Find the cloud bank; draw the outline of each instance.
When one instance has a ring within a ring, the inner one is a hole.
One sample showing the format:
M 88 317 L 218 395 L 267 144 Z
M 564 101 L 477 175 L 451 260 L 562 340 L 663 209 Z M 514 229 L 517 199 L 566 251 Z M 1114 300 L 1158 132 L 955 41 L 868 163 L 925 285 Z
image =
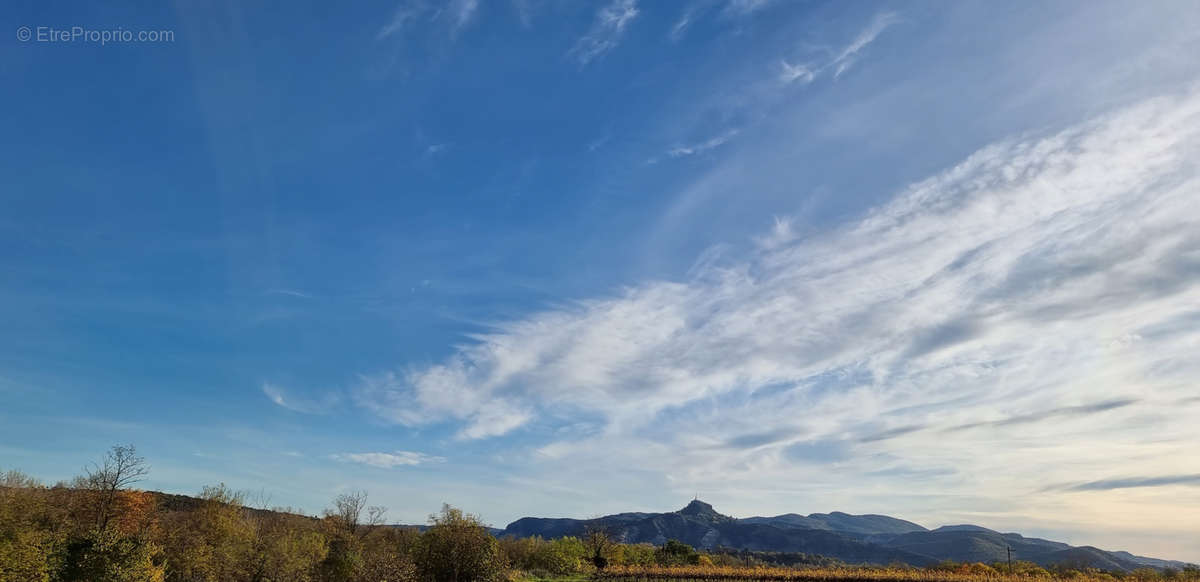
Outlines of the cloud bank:
M 614 473 L 679 492 L 720 491 L 731 500 L 808 495 L 835 490 L 865 503 L 881 478 L 922 483 L 929 499 L 908 502 L 950 519 L 976 519 L 991 506 L 993 521 L 1024 494 L 1027 504 L 1052 503 L 1032 495 L 1052 483 L 1100 482 L 1057 493 L 1115 489 L 1108 480 L 1119 463 L 1124 474 L 1171 475 L 1198 473 L 1196 404 L 1179 404 L 1194 394 L 1200 327 L 1177 324 L 1200 313 L 1200 97 L 1195 92 L 1153 99 L 1063 131 L 992 144 L 947 170 L 897 192 L 890 202 L 841 227 L 801 237 L 781 219 L 749 255 L 699 263 L 688 280 L 649 282 L 492 326 L 439 363 L 363 378 L 357 401 L 384 420 L 412 426 L 450 422 L 460 439 L 481 439 L 525 430 L 542 437 L 526 461 L 547 468 L 592 467 L 599 482 Z M 1179 500 L 1163 498 L 1162 527 L 1197 515 L 1165 511 Z M 1095 506 L 1081 514 L 1106 519 Z

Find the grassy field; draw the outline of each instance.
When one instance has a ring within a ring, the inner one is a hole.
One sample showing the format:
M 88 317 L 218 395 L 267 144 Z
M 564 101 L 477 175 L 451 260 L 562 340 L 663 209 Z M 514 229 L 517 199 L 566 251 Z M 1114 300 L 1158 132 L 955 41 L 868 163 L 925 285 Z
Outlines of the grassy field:
M 615 582 L 671 581 L 676 582 L 755 581 L 778 582 L 991 582 L 1016 581 L 1027 582 L 1034 579 L 1049 580 L 1057 577 L 1017 575 L 1006 575 L 993 572 L 979 573 L 897 568 L 867 568 L 861 567 L 800 569 L 764 567 L 678 566 L 665 567 L 655 566 L 641 567 L 615 566 L 595 574 L 594 579 Z M 1092 580 L 1110 582 L 1116 580 L 1113 576 L 1103 573 L 1090 574 L 1077 572 L 1068 579 L 1082 581 Z
M 556 577 L 538 577 L 534 576 L 522 578 L 520 582 L 587 582 L 595 580 L 595 576 L 587 573 L 577 573 L 566 576 Z

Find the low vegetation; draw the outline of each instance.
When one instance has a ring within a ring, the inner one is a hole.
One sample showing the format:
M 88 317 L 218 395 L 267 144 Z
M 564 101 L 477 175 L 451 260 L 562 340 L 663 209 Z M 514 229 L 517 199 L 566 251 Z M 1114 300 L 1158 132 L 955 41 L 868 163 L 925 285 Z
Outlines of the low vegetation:
M 1125 574 L 1100 571 L 1063 568 L 1049 570 L 1028 562 L 1014 563 L 1011 567 L 1007 564 L 972 564 L 944 563 L 932 568 L 918 568 L 906 566 L 873 567 L 869 566 L 810 567 L 795 568 L 762 566 L 727 566 L 714 564 L 686 566 L 615 566 L 593 574 L 593 578 L 618 582 L 655 581 L 699 582 L 733 580 L 776 582 L 882 582 L 887 581 L 910 582 L 984 582 L 1077 580 L 1147 582 L 1169 580 L 1200 580 L 1200 570 L 1190 566 L 1181 571 L 1160 571 L 1149 568 Z
M 704 553 L 673 539 L 662 545 L 616 543 L 604 529 L 591 528 L 581 536 L 554 539 L 493 537 L 477 517 L 447 505 L 422 530 L 385 525 L 386 508 L 369 505 L 365 491 L 339 495 L 320 517 L 307 517 L 287 508 L 248 508 L 246 496 L 221 485 L 205 487 L 196 498 L 132 490 L 148 469 L 132 446 L 113 448 L 106 457 L 71 482 L 47 486 L 14 470 L 0 474 L 0 582 L 535 582 L 541 580 L 634 582 L 663 580 L 700 582 L 728 580 L 797 581 L 1027 582 L 1031 580 L 1094 580 L 1098 582 L 1200 582 L 1200 569 L 1167 570 L 1141 569 L 1128 574 L 1066 568 L 1048 570 L 1026 562 L 985 565 L 945 563 L 930 568 L 846 566 L 822 557 L 803 554 L 738 551 Z

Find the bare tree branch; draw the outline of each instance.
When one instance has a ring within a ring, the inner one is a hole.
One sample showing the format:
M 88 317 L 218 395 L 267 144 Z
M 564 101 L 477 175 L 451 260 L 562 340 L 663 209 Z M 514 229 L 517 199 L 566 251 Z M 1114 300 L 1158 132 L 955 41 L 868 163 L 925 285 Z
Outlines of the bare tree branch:
M 85 470 L 84 487 L 99 493 L 100 497 L 97 514 L 97 527 L 101 532 L 106 529 L 113 515 L 113 506 L 118 492 L 127 488 L 131 485 L 144 479 L 149 472 L 145 459 L 137 454 L 136 449 L 133 445 L 118 445 L 112 447 L 100 464 L 94 463 Z
M 339 520 L 350 534 L 355 534 L 361 523 L 361 518 L 367 502 L 367 493 L 363 491 L 353 491 L 355 492 L 343 493 L 335 498 L 333 508 L 325 510 L 325 515 Z

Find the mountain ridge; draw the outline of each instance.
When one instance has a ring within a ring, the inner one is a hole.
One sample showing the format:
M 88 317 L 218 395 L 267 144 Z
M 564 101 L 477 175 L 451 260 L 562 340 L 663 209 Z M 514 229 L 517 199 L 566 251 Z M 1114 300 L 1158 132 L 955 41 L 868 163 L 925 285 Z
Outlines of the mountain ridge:
M 796 513 L 738 518 L 722 514 L 710 504 L 695 498 L 680 510 L 662 513 L 630 512 L 588 519 L 523 517 L 508 524 L 500 534 L 521 537 L 539 536 L 549 538 L 581 534 L 590 527 L 602 527 L 617 539 L 627 543 L 651 543 L 660 545 L 672 538 L 704 550 L 721 549 L 805 553 L 816 554 L 855 564 L 901 562 L 916 566 L 926 566 L 947 560 L 962 562 L 998 562 L 1007 558 L 1008 548 L 1012 548 L 1014 558 L 1048 566 L 1064 565 L 1127 572 L 1143 567 L 1162 569 L 1183 567 L 1184 562 L 1139 556 L 1126 552 L 1111 552 L 1088 546 L 1072 546 L 1063 542 L 1025 537 L 1018 533 L 1003 533 L 973 524 L 945 525 L 932 530 L 913 522 L 880 514 L 854 515 L 837 511 L 804 515 Z

